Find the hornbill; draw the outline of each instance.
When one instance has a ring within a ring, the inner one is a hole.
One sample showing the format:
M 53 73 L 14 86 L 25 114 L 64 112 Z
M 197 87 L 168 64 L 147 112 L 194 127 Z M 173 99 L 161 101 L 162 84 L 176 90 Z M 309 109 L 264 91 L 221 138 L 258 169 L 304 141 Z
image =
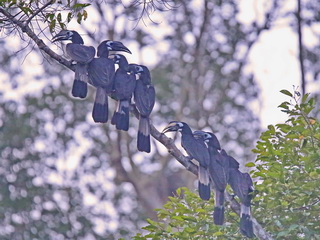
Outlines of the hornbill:
M 155 91 L 154 87 L 151 82 L 151 77 L 149 69 L 145 66 L 142 65 L 130 64 L 129 68 L 132 73 L 140 75 L 137 80 L 134 92 L 134 100 L 135 104 L 140 116 L 139 121 L 139 125 L 137 141 L 137 147 L 139 151 L 143 151 L 149 153 L 151 149 L 150 142 L 150 122 L 149 115 L 150 115 L 155 103 Z
M 87 84 L 88 80 L 87 69 L 87 64 L 92 61 L 95 55 L 95 48 L 91 46 L 85 46 L 82 37 L 76 31 L 68 30 L 62 30 L 52 38 L 53 42 L 67 40 L 71 40 L 72 43 L 68 43 L 66 46 L 66 52 L 71 59 L 71 60 L 76 62 L 75 69 L 75 78 L 73 84 L 72 90 L 72 94 L 74 97 L 85 98 L 87 94 Z
M 229 183 L 234 192 L 239 198 L 241 203 L 240 224 L 240 230 L 243 235 L 249 238 L 250 238 L 254 237 L 252 221 L 251 216 L 251 212 L 250 205 L 251 207 L 252 194 L 254 189 L 253 186 L 253 182 L 249 174 L 240 172 L 237 168 L 230 167 L 229 170 Z
M 118 101 L 118 106 L 116 111 L 115 111 L 110 124 L 116 125 L 117 130 L 122 130 L 127 131 L 129 127 L 129 109 L 131 101 L 132 96 L 134 92 L 136 81 L 135 73 L 129 69 L 129 65 L 127 59 L 123 55 L 119 54 L 115 54 L 113 59 L 114 63 L 120 65 L 116 72 L 114 78 L 114 90 L 111 96 Z
M 224 221 L 224 202 L 225 200 L 224 195 L 226 187 L 228 182 L 229 176 L 229 164 L 228 157 L 223 155 L 219 152 L 221 149 L 220 144 L 217 138 L 213 133 L 201 131 L 196 131 L 192 134 L 194 134 L 195 138 L 200 139 L 205 142 L 206 142 L 210 156 L 209 169 L 210 176 L 214 184 L 215 202 L 214 215 L 213 213 L 214 221 L 215 225 L 223 225 Z
M 194 159 L 199 162 L 198 175 L 198 185 L 199 195 L 201 199 L 206 200 L 210 200 L 210 182 L 208 169 L 209 167 L 210 157 L 209 152 L 203 140 L 199 139 L 196 139 L 193 135 L 192 131 L 188 125 L 184 122 L 172 121 L 163 129 L 162 133 L 177 131 L 181 132 L 181 145 L 185 150 L 191 159 Z
M 97 54 L 98 58 L 94 58 L 88 65 L 88 75 L 90 84 L 91 84 L 97 88 L 95 100 L 93 109 L 92 116 L 95 122 L 99 122 L 104 123 L 108 121 L 108 95 L 113 91 L 114 83 L 115 68 L 113 60 L 109 58 L 109 51 L 122 51 L 126 52 L 131 53 L 129 49 L 125 47 L 122 43 L 117 41 L 105 40 L 99 44 Z
M 224 149 L 223 148 L 220 152 L 222 155 L 228 158 L 229 165 L 229 169 L 239 169 L 239 165 L 240 166 L 238 161 L 233 158 L 232 156 L 228 155 Z

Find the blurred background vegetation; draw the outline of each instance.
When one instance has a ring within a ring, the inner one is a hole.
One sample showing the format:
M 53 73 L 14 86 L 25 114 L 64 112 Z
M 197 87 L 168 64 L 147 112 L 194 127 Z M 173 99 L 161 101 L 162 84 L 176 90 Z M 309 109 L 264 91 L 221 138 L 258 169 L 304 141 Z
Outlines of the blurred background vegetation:
M 191 191 L 195 189 L 195 176 L 181 168 L 160 144 L 154 141 L 152 154 L 139 154 L 136 149 L 136 130 L 139 123 L 132 116 L 130 129 L 127 133 L 117 131 L 108 124 L 94 124 L 90 117 L 93 104 L 93 90 L 85 101 L 77 100 L 70 96 L 73 73 L 58 64 L 38 49 L 21 30 L 16 29 L 0 14 L 1 39 L 0 44 L 1 79 L 0 98 L 0 171 L 2 186 L 0 190 L 0 239 L 117 239 L 121 237 L 129 240 L 145 223 L 146 216 L 156 220 L 156 213 L 153 209 L 161 207 L 178 187 L 187 186 Z M 131 49 L 137 62 L 150 66 L 157 95 L 157 103 L 151 118 L 154 125 L 160 129 L 170 120 L 186 121 L 194 129 L 205 129 L 216 133 L 223 147 L 240 162 L 245 163 L 257 159 L 252 151 L 261 132 L 258 112 L 253 106 L 261 100 L 256 78 L 248 68 L 248 54 L 263 32 L 275 28 L 275 23 L 283 18 L 289 19 L 289 25 L 298 33 L 298 24 L 310 29 L 319 22 L 320 6 L 317 1 L 307 0 L 302 3 L 304 18 L 299 20 L 297 11 L 286 11 L 286 1 L 267 1 L 258 20 L 243 24 L 238 18 L 240 1 L 231 0 L 195 1 L 149 1 L 136 1 L 132 3 L 106 0 L 102 1 L 52 1 L 51 5 L 33 17 L 29 24 L 35 33 L 56 52 L 63 52 L 50 43 L 51 32 L 58 32 L 64 24 L 74 27 L 84 37 L 86 44 L 96 46 L 104 39 L 120 40 Z M 319 72 L 320 44 L 311 47 L 301 46 L 300 50 L 303 57 L 303 74 L 317 81 Z M 0 6 L 15 14 L 22 20 L 27 19 L 43 5 L 43 1 L 21 1 L 19 6 L 16 1 L 2 1 Z M 320 114 L 316 111 L 314 118 Z

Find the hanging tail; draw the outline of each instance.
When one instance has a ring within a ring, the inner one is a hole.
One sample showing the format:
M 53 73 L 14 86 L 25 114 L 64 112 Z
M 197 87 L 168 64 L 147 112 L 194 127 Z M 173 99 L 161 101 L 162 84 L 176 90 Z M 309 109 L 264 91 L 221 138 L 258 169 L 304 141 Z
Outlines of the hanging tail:
M 111 124 L 116 125 L 116 128 L 119 130 L 128 131 L 129 127 L 129 110 L 130 104 L 128 100 L 120 100 L 118 103 L 117 111 L 115 111 L 113 115 L 111 120 Z
M 200 198 L 204 200 L 209 200 L 210 198 L 210 185 L 209 174 L 207 170 L 207 169 L 202 166 L 199 166 L 198 175 L 198 189 Z
M 243 204 L 241 204 L 241 213 L 240 226 L 240 230 L 243 235 L 249 238 L 253 238 L 254 236 L 253 230 L 253 226 L 251 218 L 250 210 L 250 206 L 246 206 Z
M 214 220 L 214 224 L 219 225 L 223 225 L 224 221 L 224 209 L 224 191 L 221 191 L 215 190 L 215 204 L 213 216 Z
M 104 88 L 98 87 L 96 91 L 96 95 L 94 104 L 93 109 L 92 115 L 94 122 L 106 123 L 108 120 L 108 97 L 106 92 Z
M 140 116 L 138 133 L 137 142 L 137 147 L 139 151 L 147 152 L 148 154 L 151 150 L 150 141 L 150 129 L 149 118 L 147 117 Z
M 87 70 L 87 66 L 83 64 L 79 64 L 78 62 L 75 67 L 75 77 L 72 88 L 72 96 L 81 98 L 85 98 L 87 95 L 87 85 L 88 79 Z

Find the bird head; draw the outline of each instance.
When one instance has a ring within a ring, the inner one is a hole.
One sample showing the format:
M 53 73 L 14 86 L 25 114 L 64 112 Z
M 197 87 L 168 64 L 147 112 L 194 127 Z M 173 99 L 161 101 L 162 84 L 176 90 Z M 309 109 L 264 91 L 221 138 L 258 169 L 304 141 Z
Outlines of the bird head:
M 125 60 L 126 59 L 125 56 L 124 56 L 121 54 L 113 54 L 109 55 L 114 57 L 112 58 L 115 64 L 119 64 L 121 60 Z
M 104 40 L 106 41 L 101 42 L 99 46 L 98 47 L 98 51 L 99 53 L 99 48 L 106 48 L 110 51 L 121 51 L 126 52 L 131 54 L 131 52 L 128 48 L 124 46 L 122 42 L 109 40 Z
M 141 65 L 135 64 L 129 64 L 129 71 L 135 74 L 138 74 L 143 72 L 143 67 L 142 69 Z
M 144 65 L 130 64 L 129 67 L 129 71 L 135 74 L 137 74 L 142 78 L 140 78 L 143 82 L 143 83 L 147 85 L 151 84 L 151 77 L 149 69 L 145 66 Z
M 80 38 L 81 38 L 79 34 L 75 31 L 69 30 L 61 30 L 59 33 L 52 38 L 52 42 L 68 40 L 71 40 L 71 42 L 74 38 L 76 34 L 77 36 L 78 34 Z M 82 43 L 83 45 L 83 40 Z
M 162 134 L 163 134 L 167 132 L 172 132 L 181 131 L 184 126 L 184 123 L 182 122 L 176 121 L 172 121 L 163 129 Z
M 211 135 L 208 133 L 203 131 L 198 130 L 196 131 L 195 132 L 194 130 L 193 135 L 196 139 L 200 139 L 206 142 L 207 141 L 211 138 Z
M 194 130 L 193 135 L 196 139 L 200 139 L 209 144 L 217 149 L 221 149 L 220 144 L 217 138 L 214 134 L 210 132 L 199 131 L 195 131 Z

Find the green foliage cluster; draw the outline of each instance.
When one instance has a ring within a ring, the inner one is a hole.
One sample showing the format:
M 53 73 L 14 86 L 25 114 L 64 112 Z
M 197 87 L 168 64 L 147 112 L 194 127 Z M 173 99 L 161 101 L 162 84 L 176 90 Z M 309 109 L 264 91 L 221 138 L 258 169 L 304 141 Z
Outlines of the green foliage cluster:
M 256 186 L 258 193 L 255 199 L 255 215 L 260 223 L 266 225 L 268 231 L 274 234 L 274 237 L 281 239 L 320 239 L 320 148 L 320 124 L 318 119 L 313 118 L 312 110 L 315 108 L 315 98 L 310 98 L 309 94 L 302 96 L 297 92 L 292 93 L 286 90 L 280 91 L 291 98 L 291 101 L 282 103 L 279 107 L 282 111 L 288 114 L 289 118 L 285 123 L 272 126 L 268 126 L 268 130 L 262 134 L 254 150 L 258 155 L 256 162 L 256 168 L 252 176 L 257 178 L 261 183 Z
M 175 197 L 169 197 L 169 201 L 163 206 L 163 209 L 156 209 L 159 221 L 153 221 L 148 219 L 148 225 L 142 228 L 148 232 L 148 233 L 144 235 L 140 233 L 133 238 L 134 240 L 155 239 L 172 239 L 170 240 L 179 239 L 227 239 L 242 239 L 241 235 L 238 231 L 238 217 L 235 213 L 228 209 L 226 211 L 226 218 L 228 223 L 223 226 L 217 226 L 213 224 L 213 217 L 212 215 L 214 206 L 212 197 L 210 201 L 204 201 L 200 199 L 197 193 L 193 193 L 185 187 L 177 189 Z
M 14 13 L 14 16 L 20 15 L 20 19 L 28 22 L 31 19 L 35 18 L 44 22 L 47 23 L 50 31 L 54 32 L 55 28 L 58 27 L 65 29 L 67 24 L 75 17 L 80 25 L 82 21 L 87 19 L 88 14 L 85 8 L 91 5 L 89 2 L 84 2 L 80 3 L 75 0 L 71 0 L 61 1 L 53 0 L 42 3 L 38 0 L 23 1 L 11 0 L 0 0 L 0 6 Z M 38 13 L 41 12 L 41 14 Z
M 320 239 L 320 134 L 320 121 L 312 117 L 312 111 L 315 106 L 315 99 L 306 94 L 302 98 L 298 92 L 292 93 L 286 90 L 280 92 L 290 97 L 292 101 L 282 103 L 279 107 L 282 111 L 288 114 L 288 120 L 282 124 L 268 126 L 268 130 L 262 133 L 254 151 L 257 155 L 256 163 L 250 163 L 246 166 L 256 166 L 251 175 L 255 178 L 256 186 L 255 197 L 253 201 L 253 215 L 275 239 Z M 171 197 L 169 201 L 165 204 L 163 209 L 157 209 L 159 222 L 149 220 L 147 226 L 143 228 L 148 233 L 135 235 L 135 240 L 152 239 L 243 239 L 238 230 L 238 216 L 226 207 L 226 224 L 221 227 L 215 226 L 212 219 L 213 201 L 204 202 L 195 194 L 184 188 L 183 193 L 178 189 L 176 197 Z

